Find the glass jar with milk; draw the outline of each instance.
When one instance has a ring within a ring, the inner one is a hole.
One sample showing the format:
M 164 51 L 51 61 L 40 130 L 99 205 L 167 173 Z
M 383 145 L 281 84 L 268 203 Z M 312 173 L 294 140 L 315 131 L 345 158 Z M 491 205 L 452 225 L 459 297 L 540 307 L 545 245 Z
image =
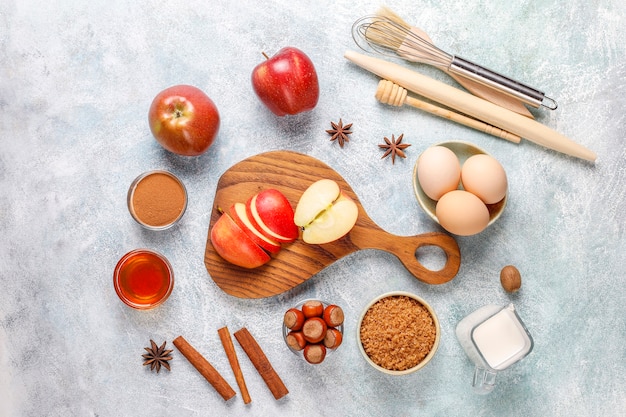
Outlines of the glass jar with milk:
M 512 304 L 505 307 L 494 305 L 487 305 L 475 311 L 460 321 L 456 328 L 456 336 L 467 355 L 475 365 L 475 371 L 472 385 L 477 393 L 486 394 L 492 391 L 495 386 L 495 379 L 498 372 L 506 369 L 529 354 L 533 348 L 533 341 L 528 331 L 521 320 Z

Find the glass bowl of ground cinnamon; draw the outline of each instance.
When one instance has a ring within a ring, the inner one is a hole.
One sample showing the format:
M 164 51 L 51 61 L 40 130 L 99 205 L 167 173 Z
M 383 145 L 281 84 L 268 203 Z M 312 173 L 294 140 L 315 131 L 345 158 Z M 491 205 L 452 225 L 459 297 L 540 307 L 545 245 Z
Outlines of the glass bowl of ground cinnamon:
M 127 203 L 129 211 L 134 220 L 142 226 L 151 230 L 162 230 L 172 227 L 182 218 L 187 206 L 187 194 L 185 186 L 180 179 L 170 172 L 163 170 L 153 170 L 140 175 L 132 182 L 127 195 Z
M 387 293 L 377 297 L 368 304 L 363 311 L 357 325 L 357 335 L 358 347 L 366 361 L 373 367 L 381 372 L 393 375 L 402 375 L 414 372 L 424 367 L 434 356 L 439 344 L 440 334 L 439 320 L 431 306 L 418 296 L 407 292 L 398 291 Z

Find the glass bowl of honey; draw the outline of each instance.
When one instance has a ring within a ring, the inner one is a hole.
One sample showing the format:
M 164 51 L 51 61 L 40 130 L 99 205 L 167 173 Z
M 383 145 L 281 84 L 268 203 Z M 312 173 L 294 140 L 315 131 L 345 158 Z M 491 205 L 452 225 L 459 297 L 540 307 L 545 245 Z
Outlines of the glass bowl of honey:
M 136 249 L 124 255 L 118 262 L 114 271 L 113 280 L 115 291 L 123 303 L 132 308 L 143 310 L 154 308 L 165 302 L 171 293 L 174 285 L 174 276 L 172 268 L 169 262 L 162 254 L 146 249 Z

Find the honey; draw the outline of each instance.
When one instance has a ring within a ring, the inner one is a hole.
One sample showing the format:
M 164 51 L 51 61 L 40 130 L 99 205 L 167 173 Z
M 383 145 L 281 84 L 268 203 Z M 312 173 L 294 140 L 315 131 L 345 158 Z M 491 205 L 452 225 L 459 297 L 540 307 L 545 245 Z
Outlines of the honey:
M 138 309 L 149 309 L 158 306 L 168 298 L 172 290 L 174 281 L 172 268 L 166 258 L 155 252 L 144 249 L 138 249 L 128 253 L 122 257 L 115 268 L 114 277 L 114 286 L 117 294 L 126 305 Z

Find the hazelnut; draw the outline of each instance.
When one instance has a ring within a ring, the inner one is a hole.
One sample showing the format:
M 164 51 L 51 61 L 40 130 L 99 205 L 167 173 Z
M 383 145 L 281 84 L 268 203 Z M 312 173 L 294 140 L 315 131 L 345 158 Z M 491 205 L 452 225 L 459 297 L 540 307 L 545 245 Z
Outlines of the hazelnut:
M 327 326 L 323 319 L 319 317 L 311 317 L 306 320 L 302 328 L 302 332 L 307 342 L 312 343 L 317 343 L 321 342 L 324 338 L 327 330 Z
M 501 284 L 504 290 L 510 293 L 513 293 L 519 290 L 521 286 L 521 276 L 519 271 L 514 265 L 508 265 L 501 269 L 500 278 Z
M 322 362 L 325 358 L 326 354 L 326 347 L 322 344 L 308 344 L 304 349 L 303 354 L 304 358 L 308 362 L 312 364 L 318 364 Z
M 340 306 L 334 305 L 330 305 L 325 308 L 323 313 L 323 317 L 325 321 L 329 327 L 334 327 L 338 326 L 342 324 L 344 320 L 344 315 L 343 311 Z
M 307 344 L 307 343 L 302 332 L 298 331 L 292 331 L 287 334 L 286 340 L 289 347 L 297 351 L 301 351 Z
M 295 308 L 291 308 L 285 313 L 283 322 L 285 326 L 291 330 L 297 331 L 301 329 L 305 321 L 305 317 L 301 310 Z
M 323 338 L 323 343 L 326 348 L 332 349 L 336 349 L 342 342 L 343 337 L 341 332 L 335 328 L 332 327 L 327 329 L 324 339 Z
M 323 313 L 324 309 L 322 302 L 315 300 L 311 300 L 304 303 L 301 309 L 305 317 L 305 318 L 316 317 L 321 317 Z

